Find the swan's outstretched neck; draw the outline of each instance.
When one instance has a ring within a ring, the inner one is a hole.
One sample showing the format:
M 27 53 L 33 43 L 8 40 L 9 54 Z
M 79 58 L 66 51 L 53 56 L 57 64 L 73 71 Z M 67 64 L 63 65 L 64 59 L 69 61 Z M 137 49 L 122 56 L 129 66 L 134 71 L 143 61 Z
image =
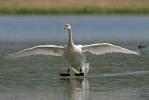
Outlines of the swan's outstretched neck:
M 68 44 L 69 46 L 72 45 L 70 46 L 74 45 L 72 38 L 72 30 L 70 29 L 68 29 L 69 36 L 69 40 Z

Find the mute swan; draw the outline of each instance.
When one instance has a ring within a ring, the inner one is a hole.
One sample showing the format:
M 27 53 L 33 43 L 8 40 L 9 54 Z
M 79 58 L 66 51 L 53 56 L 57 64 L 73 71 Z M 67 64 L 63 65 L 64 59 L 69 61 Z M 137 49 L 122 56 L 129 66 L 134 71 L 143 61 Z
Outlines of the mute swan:
M 98 55 L 107 53 L 120 52 L 118 53 L 134 54 L 139 55 L 139 53 L 134 51 L 130 50 L 114 45 L 107 43 L 99 43 L 87 45 L 76 45 L 73 43 L 71 27 L 69 24 L 66 24 L 65 28 L 64 29 L 68 30 L 69 36 L 69 40 L 67 45 L 65 46 L 47 45 L 41 45 L 26 49 L 22 51 L 12 54 L 8 54 L 8 56 L 6 57 L 12 58 L 23 57 L 32 55 L 36 55 L 40 54 L 45 55 L 62 56 L 64 53 L 65 58 L 68 63 L 68 69 L 67 73 L 62 73 L 59 75 L 64 76 L 70 76 L 69 72 L 71 67 L 76 73 L 75 76 L 83 76 L 88 73 L 89 68 L 89 64 L 84 62 L 86 61 L 86 59 L 84 53 L 85 52 L 87 51 L 92 53 L 93 54 Z

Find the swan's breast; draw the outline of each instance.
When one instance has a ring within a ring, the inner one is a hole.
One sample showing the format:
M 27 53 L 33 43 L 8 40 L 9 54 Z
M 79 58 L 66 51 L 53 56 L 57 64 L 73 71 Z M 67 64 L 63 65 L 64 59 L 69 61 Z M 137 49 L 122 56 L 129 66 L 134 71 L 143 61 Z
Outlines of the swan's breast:
M 77 65 L 81 62 L 84 61 L 82 62 L 86 61 L 86 59 L 83 52 L 82 51 L 81 47 L 77 46 L 74 46 L 74 48 L 69 48 L 67 45 L 64 49 L 64 55 L 66 59 L 70 64 L 74 64 Z

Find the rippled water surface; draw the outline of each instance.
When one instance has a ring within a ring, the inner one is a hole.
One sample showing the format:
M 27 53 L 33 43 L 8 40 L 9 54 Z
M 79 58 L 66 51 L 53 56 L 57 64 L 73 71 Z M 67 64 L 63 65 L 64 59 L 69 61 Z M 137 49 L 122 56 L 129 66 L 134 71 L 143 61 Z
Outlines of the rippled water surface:
M 75 34 L 74 38 L 75 44 L 88 44 L 100 42 L 107 42 L 127 48 L 133 50 L 137 50 L 136 44 L 140 42 L 146 45 L 149 45 L 149 41 L 146 40 L 148 35 L 149 29 L 146 29 L 148 25 L 146 21 L 149 21 L 149 18 L 141 16 L 136 17 L 132 16 L 128 16 L 124 17 L 120 16 L 113 16 L 109 17 L 105 16 L 92 16 L 88 17 L 82 16 L 75 17 L 67 16 L 63 16 L 63 20 L 58 17 L 49 17 L 50 20 L 54 22 L 47 25 L 45 19 L 49 19 L 44 16 L 18 17 L 12 16 L 10 17 L 6 16 L 5 18 L 1 15 L 0 20 L 1 21 L 0 26 L 6 27 L 0 30 L 2 38 L 0 42 L 0 100 L 148 100 L 149 98 L 149 50 L 141 50 L 141 56 L 120 54 L 108 54 L 97 56 L 89 53 L 85 53 L 87 60 L 90 64 L 90 69 L 88 74 L 84 77 L 75 77 L 73 72 L 71 69 L 71 76 L 64 78 L 58 74 L 67 71 L 67 64 L 64 58 L 64 56 L 60 57 L 37 55 L 39 56 L 33 56 L 15 59 L 5 59 L 6 54 L 14 53 L 18 51 L 38 45 L 45 45 L 49 44 L 62 45 L 66 45 L 68 37 L 65 30 L 54 29 L 61 26 L 60 25 L 56 26 L 60 22 L 62 29 L 65 25 L 64 21 L 65 22 L 70 22 L 75 26 L 74 31 L 78 35 L 79 30 L 83 32 L 84 27 L 77 25 L 86 25 L 88 34 L 92 33 L 92 35 L 83 35 L 82 40 L 80 40 L 83 33 L 80 33 L 79 40 Z M 98 32 L 97 25 L 101 25 L 97 21 L 99 20 L 106 26 L 102 26 L 106 31 L 101 31 L 101 38 Z M 46 33 L 50 26 L 53 28 L 53 32 L 60 32 L 57 34 L 63 34 L 61 41 L 60 39 L 61 35 L 53 35 L 49 29 L 49 35 Z M 41 29 L 38 28 L 45 29 L 46 37 L 43 36 L 45 31 L 41 34 L 39 34 L 41 31 L 37 34 L 33 33 L 36 31 Z M 128 34 L 128 38 L 120 33 L 119 35 L 120 30 Z M 133 40 L 129 39 L 135 34 L 136 30 L 138 32 Z M 113 34 L 118 35 L 117 38 L 113 35 L 111 37 L 106 33 Z M 138 30 L 142 31 L 143 36 L 139 34 Z M 142 26 L 140 25 L 145 26 L 139 29 L 138 26 Z M 41 35 L 43 39 L 38 40 Z M 82 24 L 81 19 L 86 23 Z M 131 25 L 134 31 L 129 28 Z M 115 27 L 118 27 L 118 31 L 116 31 Z M 111 19 L 110 23 L 106 21 Z M 106 32 L 105 36 L 102 32 Z M 109 29 L 109 24 L 112 25 Z M 47 36 L 50 36 L 48 41 Z M 22 36 L 18 34 L 25 34 Z M 31 34 L 30 38 L 27 36 Z M 56 40 L 49 40 L 54 38 Z M 39 22 L 36 22 L 38 18 Z M 113 20 L 118 21 L 116 22 L 112 21 Z M 138 39 L 140 35 L 141 39 Z M 97 39 L 99 35 L 99 40 Z M 104 38 L 106 36 L 109 38 Z M 84 38 L 87 37 L 87 40 Z M 78 20 L 72 19 L 74 18 Z M 94 32 L 97 34 L 93 34 Z

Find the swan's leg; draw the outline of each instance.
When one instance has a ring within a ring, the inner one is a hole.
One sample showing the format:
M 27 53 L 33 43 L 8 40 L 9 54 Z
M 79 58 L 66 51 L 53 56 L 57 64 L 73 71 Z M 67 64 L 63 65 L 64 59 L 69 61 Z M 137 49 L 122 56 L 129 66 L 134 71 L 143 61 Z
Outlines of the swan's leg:
M 82 68 L 80 68 L 80 73 L 82 73 Z
M 67 72 L 69 75 L 70 69 L 69 67 Z
M 60 75 L 64 77 L 69 76 L 70 76 L 69 71 L 70 73 L 70 66 L 68 66 L 68 68 L 67 73 L 60 73 Z
M 84 76 L 84 73 L 82 73 L 82 67 L 80 67 L 80 73 L 76 73 L 75 76 Z

